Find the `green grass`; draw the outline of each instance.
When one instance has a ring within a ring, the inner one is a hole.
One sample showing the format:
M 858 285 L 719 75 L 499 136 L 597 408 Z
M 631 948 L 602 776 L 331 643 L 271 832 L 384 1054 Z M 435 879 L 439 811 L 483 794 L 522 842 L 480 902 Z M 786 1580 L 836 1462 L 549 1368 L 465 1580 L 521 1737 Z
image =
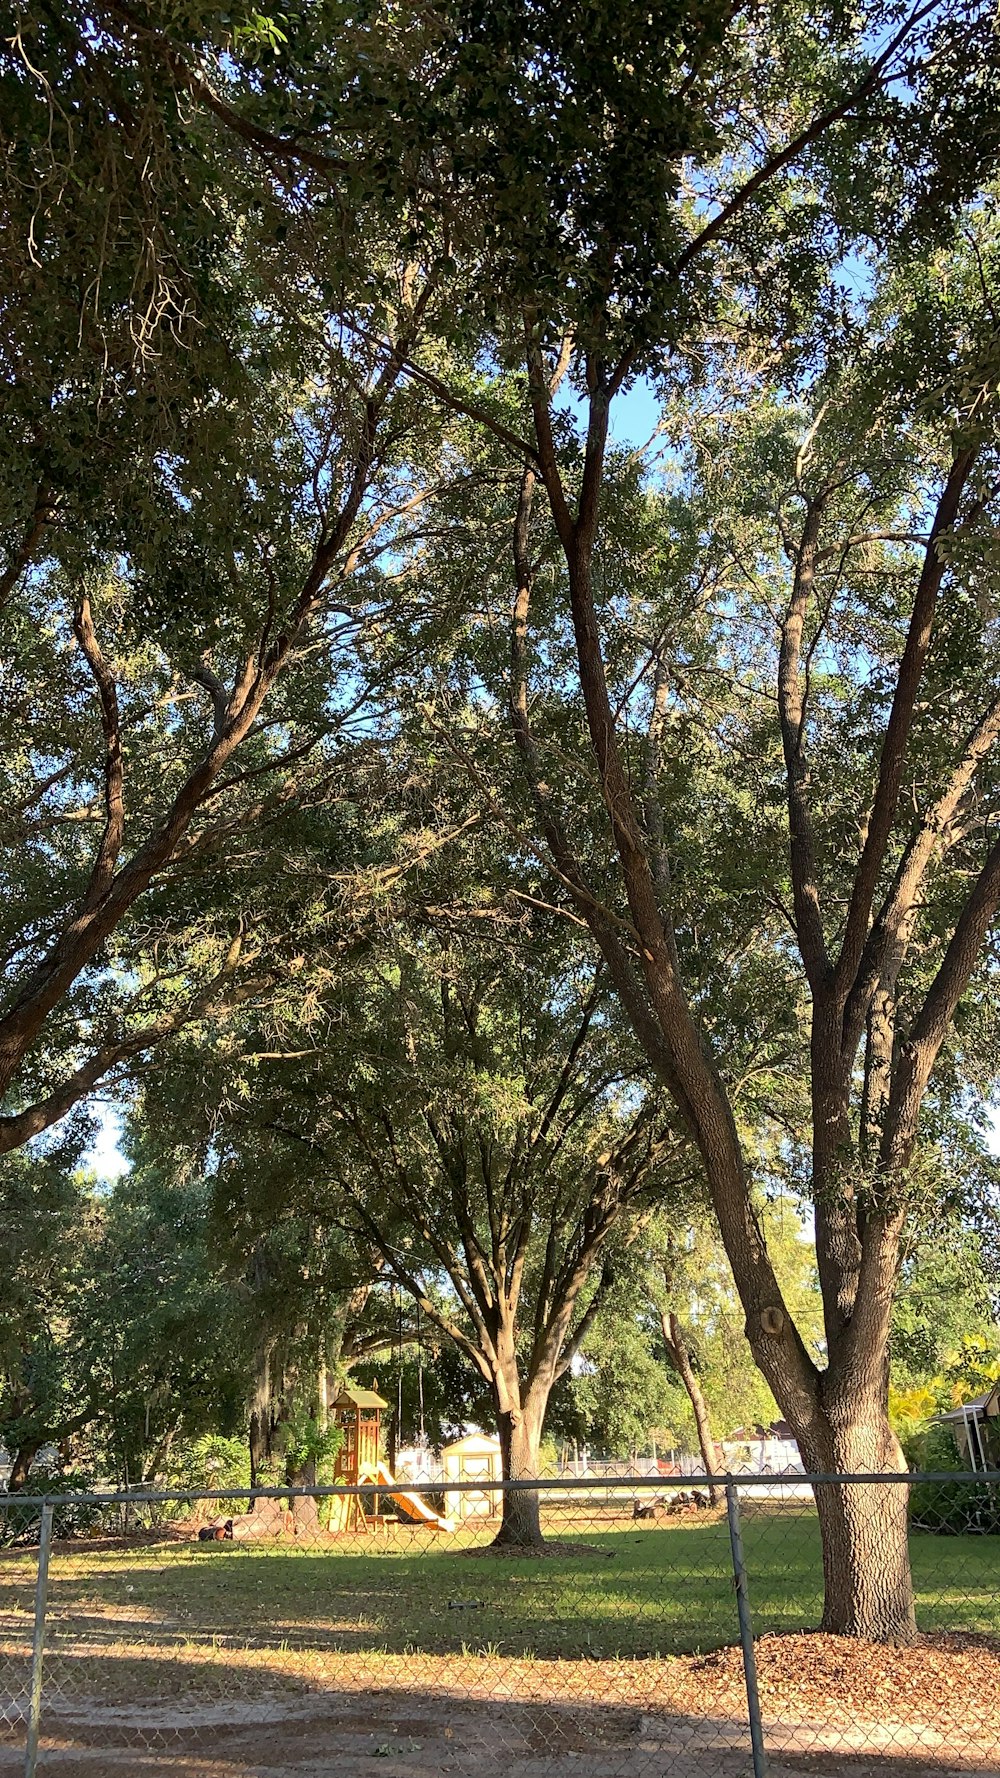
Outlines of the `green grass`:
M 682 1521 L 663 1527 L 604 1526 L 553 1530 L 591 1545 L 586 1553 L 537 1561 L 464 1554 L 445 1538 L 400 1534 L 309 1551 L 286 1545 L 263 1546 L 175 1544 L 127 1549 L 61 1550 L 54 1556 L 50 1586 L 51 1611 L 60 1633 L 156 1646 L 220 1638 L 227 1644 L 322 1650 L 451 1653 L 486 1651 L 508 1656 L 626 1658 L 704 1651 L 736 1639 L 736 1619 L 726 1523 Z M 800 1510 L 747 1512 L 744 1530 L 755 1629 L 789 1631 L 817 1625 L 821 1601 L 818 1527 L 813 1513 Z M 913 1536 L 913 1570 L 920 1628 L 1000 1632 L 1000 1538 Z M 25 1619 L 31 1608 L 32 1558 L 7 1556 L 0 1564 L 0 1610 Z

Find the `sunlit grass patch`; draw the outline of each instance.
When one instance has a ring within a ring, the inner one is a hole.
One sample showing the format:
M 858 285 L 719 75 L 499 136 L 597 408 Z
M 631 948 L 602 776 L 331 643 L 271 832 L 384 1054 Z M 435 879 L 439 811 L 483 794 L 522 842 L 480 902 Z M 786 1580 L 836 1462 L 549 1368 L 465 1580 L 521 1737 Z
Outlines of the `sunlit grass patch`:
M 584 1551 L 543 1562 L 481 1553 L 471 1562 L 462 1541 L 407 1532 L 306 1547 L 287 1541 L 258 1545 L 169 1543 L 115 1548 L 59 1547 L 53 1556 L 50 1585 L 51 1646 L 81 1638 L 145 1657 L 159 1649 L 175 1660 L 184 1646 L 251 1652 L 256 1659 L 273 1650 L 319 1662 L 338 1654 L 452 1654 L 484 1649 L 510 1659 L 643 1660 L 710 1651 L 736 1639 L 736 1621 L 728 1530 L 724 1517 L 706 1517 L 652 1525 L 619 1520 L 573 1527 Z M 745 1512 L 744 1531 L 751 1603 L 756 1630 L 787 1633 L 816 1626 L 821 1610 L 821 1564 L 816 1513 L 799 1503 L 783 1511 Z M 915 1536 L 911 1543 L 920 1628 L 999 1631 L 1000 1538 Z M 0 1564 L 0 1608 L 14 1624 L 33 1608 L 33 1557 Z

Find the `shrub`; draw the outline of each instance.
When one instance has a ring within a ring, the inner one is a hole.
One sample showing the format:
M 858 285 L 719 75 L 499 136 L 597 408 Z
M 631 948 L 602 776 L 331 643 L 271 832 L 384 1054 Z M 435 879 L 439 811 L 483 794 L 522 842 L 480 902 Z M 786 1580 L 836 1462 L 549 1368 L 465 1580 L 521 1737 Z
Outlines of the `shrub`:
M 79 1472 L 35 1468 L 24 1485 L 17 1493 L 0 1495 L 0 1543 L 6 1545 L 39 1543 L 41 1520 L 40 1497 L 51 1495 L 81 1497 L 62 1500 L 56 1505 L 53 1517 L 53 1536 L 59 1539 L 93 1535 L 103 1529 L 105 1509 L 84 1497 L 95 1489 L 94 1478 Z
M 914 1530 L 942 1535 L 977 1534 L 1000 1534 L 1000 1488 L 993 1484 L 974 1482 L 915 1482 L 911 1490 L 910 1501 L 911 1526 Z M 953 1440 L 945 1428 L 932 1424 L 906 1449 L 907 1458 L 919 1469 L 941 1472 L 952 1471 L 960 1473 L 963 1467 Z

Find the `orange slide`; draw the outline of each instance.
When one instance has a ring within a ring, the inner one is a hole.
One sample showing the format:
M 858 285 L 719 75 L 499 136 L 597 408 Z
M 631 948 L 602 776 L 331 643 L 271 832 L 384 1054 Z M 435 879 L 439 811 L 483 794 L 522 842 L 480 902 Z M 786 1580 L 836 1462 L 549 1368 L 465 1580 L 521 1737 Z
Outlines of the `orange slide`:
M 380 1462 L 377 1467 L 375 1479 L 385 1490 L 402 1513 L 412 1519 L 450 1533 L 456 1529 L 455 1521 L 439 1515 L 432 1511 L 420 1494 L 401 1488 L 387 1466 Z

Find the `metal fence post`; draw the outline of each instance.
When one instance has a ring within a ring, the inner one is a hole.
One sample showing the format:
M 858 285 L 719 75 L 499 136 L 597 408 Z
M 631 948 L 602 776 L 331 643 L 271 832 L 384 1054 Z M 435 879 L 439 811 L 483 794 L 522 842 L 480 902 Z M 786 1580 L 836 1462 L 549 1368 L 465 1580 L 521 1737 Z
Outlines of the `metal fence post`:
M 768 1766 L 762 1726 L 754 1644 L 742 1536 L 737 1484 L 730 1478 L 726 1483 L 727 1511 L 737 1603 L 752 1750 L 754 1778 L 767 1778 Z
M 35 1778 L 37 1763 L 42 1697 L 42 1683 L 49 1565 L 52 1537 L 54 1506 L 48 1501 L 42 1503 L 36 1586 L 30 1694 L 25 1765 L 25 1778 Z

